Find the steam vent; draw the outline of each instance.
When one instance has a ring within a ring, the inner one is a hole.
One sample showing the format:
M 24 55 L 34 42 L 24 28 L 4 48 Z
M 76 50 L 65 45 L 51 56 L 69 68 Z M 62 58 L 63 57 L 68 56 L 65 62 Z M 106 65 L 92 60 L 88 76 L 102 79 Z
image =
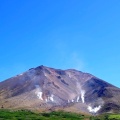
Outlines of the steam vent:
M 80 113 L 80 112 L 90 114 L 99 114 L 107 112 L 119 112 L 120 110 L 120 89 L 94 76 L 88 73 L 81 72 L 74 69 L 63 70 L 51 68 L 43 66 L 38 66 L 40 67 L 33 68 L 21 74 L 14 77 L 8 79 L 2 82 L 0 82 L 0 106 L 5 107 L 3 108 L 18 109 L 26 109 L 43 111 L 58 110 L 70 111 Z

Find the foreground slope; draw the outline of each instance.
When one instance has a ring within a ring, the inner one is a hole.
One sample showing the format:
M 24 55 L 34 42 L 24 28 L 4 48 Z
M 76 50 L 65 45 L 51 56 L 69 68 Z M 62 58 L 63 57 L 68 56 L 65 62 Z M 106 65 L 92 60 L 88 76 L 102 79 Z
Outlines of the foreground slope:
M 42 111 L 57 110 L 62 109 L 66 111 L 78 112 L 89 113 L 97 113 L 97 114 L 105 112 L 120 112 L 120 89 L 94 76 L 88 73 L 83 73 L 83 72 L 72 69 L 64 70 L 56 69 L 43 66 L 38 66 L 40 67 L 29 69 L 28 71 L 16 76 L 6 80 L 0 83 L 0 106 L 6 108 L 23 109 L 29 109 Z

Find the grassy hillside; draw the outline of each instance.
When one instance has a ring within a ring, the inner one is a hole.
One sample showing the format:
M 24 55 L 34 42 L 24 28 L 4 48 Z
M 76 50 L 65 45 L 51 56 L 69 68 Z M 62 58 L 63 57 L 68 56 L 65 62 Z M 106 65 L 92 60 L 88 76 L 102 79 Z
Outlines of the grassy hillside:
M 16 111 L 8 110 L 0 110 L 0 120 L 120 120 L 120 115 L 114 115 L 116 114 L 112 115 L 113 114 L 109 115 L 93 116 L 86 116 L 74 113 L 60 111 L 56 112 L 44 113 L 36 113 L 26 110 L 20 110 Z

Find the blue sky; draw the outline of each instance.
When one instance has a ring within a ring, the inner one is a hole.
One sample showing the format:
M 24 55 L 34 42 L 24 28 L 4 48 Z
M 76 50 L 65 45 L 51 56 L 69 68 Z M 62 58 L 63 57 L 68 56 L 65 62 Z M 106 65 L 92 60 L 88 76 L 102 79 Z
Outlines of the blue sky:
M 57 0 L 2 0 L 0 2 L 0 81 L 1 81 L 16 75 L 36 66 L 43 65 L 56 68 L 65 69 L 73 68 L 77 69 L 81 71 L 88 72 L 108 82 L 120 87 L 120 0 Z

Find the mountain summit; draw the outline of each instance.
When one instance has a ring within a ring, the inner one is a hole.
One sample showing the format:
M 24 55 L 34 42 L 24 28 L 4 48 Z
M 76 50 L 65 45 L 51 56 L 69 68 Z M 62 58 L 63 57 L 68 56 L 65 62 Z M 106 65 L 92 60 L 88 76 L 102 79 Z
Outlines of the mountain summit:
M 56 110 L 63 110 L 67 111 L 78 112 L 94 114 L 98 114 L 106 112 L 120 112 L 120 89 L 94 76 L 88 73 L 86 73 L 72 69 L 64 70 L 56 69 L 43 66 L 39 66 L 39 67 L 29 69 L 29 70 L 21 74 L 14 77 L 8 79 L 2 82 L 0 82 L 0 106 L 5 108 L 16 109 L 27 109 L 43 111 Z

